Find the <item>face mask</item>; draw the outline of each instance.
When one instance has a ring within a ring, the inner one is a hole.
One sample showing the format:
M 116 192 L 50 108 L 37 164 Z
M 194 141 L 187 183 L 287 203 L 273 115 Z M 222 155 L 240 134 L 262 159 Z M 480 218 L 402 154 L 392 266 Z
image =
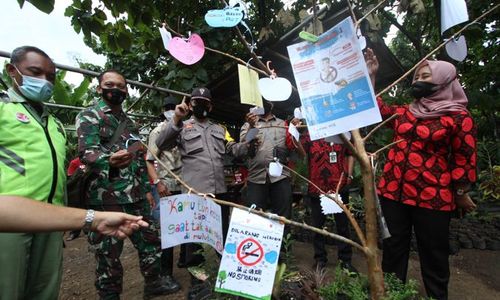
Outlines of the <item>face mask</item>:
M 103 99 L 114 105 L 119 105 L 126 99 L 127 95 L 127 93 L 117 88 L 109 88 L 111 89 L 102 88 L 102 95 Z
M 39 102 L 44 102 L 48 100 L 52 96 L 53 90 L 53 84 L 46 80 L 30 76 L 24 75 L 15 67 L 17 71 L 22 77 L 22 86 L 14 79 L 15 82 L 19 90 L 23 96 L 32 101 Z
M 270 102 L 266 101 L 263 102 L 264 113 L 265 115 L 271 112 L 273 107 L 273 106 Z
M 164 115 L 167 120 L 173 119 L 171 118 L 175 115 L 175 111 L 174 110 L 171 110 L 164 112 Z
M 192 107 L 194 116 L 199 119 L 203 119 L 207 117 L 208 115 L 208 106 L 203 104 L 197 104 L 197 105 Z
M 417 81 L 412 84 L 411 89 L 411 94 L 414 98 L 419 99 L 423 97 L 427 97 L 433 94 L 439 89 L 439 85 L 434 84 L 429 82 Z

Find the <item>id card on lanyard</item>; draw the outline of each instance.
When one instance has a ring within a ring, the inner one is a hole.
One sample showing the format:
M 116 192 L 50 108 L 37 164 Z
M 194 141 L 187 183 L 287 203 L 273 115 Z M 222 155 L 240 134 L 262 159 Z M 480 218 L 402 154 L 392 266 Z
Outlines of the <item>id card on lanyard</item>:
M 337 153 L 334 151 L 333 151 L 329 153 L 329 159 L 330 163 L 337 163 Z

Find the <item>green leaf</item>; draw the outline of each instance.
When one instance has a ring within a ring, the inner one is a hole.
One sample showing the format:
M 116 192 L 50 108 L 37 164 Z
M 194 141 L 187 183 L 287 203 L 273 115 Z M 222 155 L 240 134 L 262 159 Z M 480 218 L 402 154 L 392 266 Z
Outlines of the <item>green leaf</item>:
M 63 83 L 63 79 L 57 78 L 54 85 L 53 96 L 53 98 L 55 102 L 60 104 L 71 105 L 70 100 L 70 96 Z
M 191 70 L 187 68 L 182 68 L 184 69 L 180 69 L 177 73 L 177 76 L 183 78 L 192 78 L 193 76 L 193 74 Z
M 117 42 L 118 46 L 124 50 L 128 50 L 131 46 L 132 44 L 132 40 L 131 35 L 127 32 L 120 32 L 118 36 Z
M 82 105 L 84 100 L 84 96 L 87 94 L 90 83 L 91 83 L 89 79 L 85 77 L 78 87 L 74 89 L 72 94 L 71 97 L 71 105 L 76 105 L 80 106 Z
M 27 2 L 29 2 L 38 9 L 47 14 L 49 14 L 53 11 L 54 7 L 55 0 L 27 0 Z M 18 2 L 22 9 L 22 5 L 21 2 L 24 3 L 24 1 L 18 0 Z
M 209 77 L 208 79 L 208 74 L 205 68 L 199 68 L 196 72 L 196 77 L 201 81 L 206 83 L 207 81 L 208 83 Z

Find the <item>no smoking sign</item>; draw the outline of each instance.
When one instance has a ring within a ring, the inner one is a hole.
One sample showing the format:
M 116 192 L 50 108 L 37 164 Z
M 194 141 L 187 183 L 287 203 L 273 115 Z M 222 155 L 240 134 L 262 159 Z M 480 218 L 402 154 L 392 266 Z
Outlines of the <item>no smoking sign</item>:
M 238 246 L 237 251 L 237 257 L 240 263 L 246 266 L 253 266 L 259 263 L 263 259 L 264 255 L 263 247 L 261 246 L 259 242 L 252 238 L 247 238 L 241 242 Z

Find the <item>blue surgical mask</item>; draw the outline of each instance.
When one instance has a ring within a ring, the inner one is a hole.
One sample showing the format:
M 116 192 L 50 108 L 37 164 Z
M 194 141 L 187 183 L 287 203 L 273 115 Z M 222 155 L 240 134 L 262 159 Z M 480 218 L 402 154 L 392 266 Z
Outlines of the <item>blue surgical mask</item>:
M 22 76 L 22 86 L 14 79 L 14 80 L 17 85 L 19 90 L 23 96 L 32 101 L 39 102 L 44 102 L 48 100 L 52 96 L 53 92 L 53 84 L 46 80 L 30 76 L 24 75 L 18 70 L 16 66 L 14 66 L 19 74 Z

